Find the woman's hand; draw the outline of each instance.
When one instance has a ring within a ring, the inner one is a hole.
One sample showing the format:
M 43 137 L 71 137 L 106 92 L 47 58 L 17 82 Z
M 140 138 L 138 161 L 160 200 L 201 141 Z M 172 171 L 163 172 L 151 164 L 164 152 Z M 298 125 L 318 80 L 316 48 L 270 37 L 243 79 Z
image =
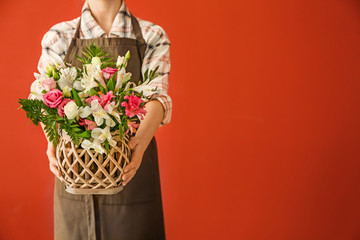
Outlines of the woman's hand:
M 124 168 L 125 173 L 124 174 L 122 178 L 124 180 L 122 184 L 123 184 L 124 187 L 134 176 L 141 164 L 144 152 L 146 148 L 144 141 L 137 136 L 133 136 L 135 137 L 131 137 L 129 142 L 128 145 L 130 148 L 132 152 L 130 163 Z
M 46 153 L 48 157 L 49 161 L 50 169 L 59 179 L 59 180 L 63 182 L 62 176 L 60 170 L 57 168 L 59 167 L 58 162 L 56 156 L 56 150 L 52 142 L 48 142 L 48 145 Z
M 130 162 L 124 169 L 124 174 L 122 178 L 124 180 L 122 184 L 125 186 L 134 176 L 136 172 L 140 166 L 143 158 L 144 153 L 160 124 L 164 116 L 164 109 L 160 101 L 154 99 L 149 101 L 145 104 L 145 108 L 147 112 L 143 120 L 141 120 L 139 127 L 136 132 L 135 136 L 130 138 L 128 145 L 132 151 L 132 154 Z

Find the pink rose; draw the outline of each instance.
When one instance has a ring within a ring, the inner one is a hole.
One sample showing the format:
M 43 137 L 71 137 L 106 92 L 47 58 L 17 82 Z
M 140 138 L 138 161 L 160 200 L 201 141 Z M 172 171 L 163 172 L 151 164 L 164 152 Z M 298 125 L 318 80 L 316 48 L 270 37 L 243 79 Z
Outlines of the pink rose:
M 109 67 L 104 68 L 106 69 L 102 69 L 103 77 L 106 79 L 110 79 L 118 69 Z
M 55 108 L 59 106 L 61 104 L 62 100 L 62 92 L 60 90 L 56 89 L 53 89 L 42 95 L 45 105 L 51 108 Z
M 69 98 L 64 98 L 60 105 L 58 107 L 58 114 L 62 117 L 65 115 L 64 111 L 64 107 L 68 102 L 72 101 L 76 102 L 75 101 Z
M 125 107 L 125 114 L 130 117 L 134 117 L 132 116 L 137 115 L 142 119 L 143 119 L 143 115 L 146 114 L 146 110 L 144 110 L 142 106 L 142 108 L 140 108 L 140 104 L 144 101 L 139 97 L 134 95 L 127 95 L 123 98 L 125 99 L 129 99 L 128 102 L 124 101 L 121 104 L 121 106 Z
M 42 85 L 45 89 L 46 91 L 50 91 L 52 89 L 56 88 L 56 83 L 53 78 L 53 77 L 46 79 L 42 81 Z
M 115 97 L 115 94 L 114 96 L 113 91 L 108 91 L 106 95 L 104 94 L 100 95 L 100 100 L 101 98 L 100 105 L 103 107 L 111 102 L 111 99 Z
M 89 104 L 92 104 L 90 103 L 94 100 L 98 100 L 99 104 L 101 101 L 101 100 L 98 96 L 94 95 L 95 96 L 92 96 L 86 99 L 85 101 Z

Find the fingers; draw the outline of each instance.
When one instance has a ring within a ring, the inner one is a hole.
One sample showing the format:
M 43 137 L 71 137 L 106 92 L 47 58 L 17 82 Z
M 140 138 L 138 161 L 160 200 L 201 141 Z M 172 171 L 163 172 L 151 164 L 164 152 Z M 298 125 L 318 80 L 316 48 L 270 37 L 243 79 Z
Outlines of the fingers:
M 122 185 L 125 186 L 135 175 L 137 170 L 134 168 L 132 168 L 129 172 L 125 173 L 122 178 L 123 180 Z
M 134 151 L 132 152 L 131 159 L 130 163 L 124 168 L 124 173 L 122 177 L 123 182 L 122 185 L 124 186 L 133 178 L 137 171 L 140 166 L 142 160 L 143 154 L 142 150 L 136 148 L 137 144 L 136 138 L 132 138 L 128 144 Z
M 59 166 L 57 159 L 53 150 L 54 149 L 48 149 L 47 154 L 49 162 L 49 167 L 51 171 L 56 176 L 60 179 L 59 180 L 63 182 L 62 175 L 59 169 L 58 170 Z
M 58 170 L 58 165 L 51 162 L 49 162 L 49 166 L 52 173 L 59 178 L 60 181 L 63 181 L 61 173 L 59 169 Z
M 134 137 L 131 137 L 129 143 L 128 141 L 128 146 L 131 147 L 129 148 L 133 150 L 136 146 L 137 145 L 139 144 L 139 140 L 136 136 L 132 136 Z
M 136 173 L 138 168 L 139 168 L 139 164 L 136 162 L 139 161 L 135 158 L 132 158 L 131 162 L 124 168 L 124 173 L 122 177 L 123 183 L 122 183 L 124 187 L 132 178 L 133 178 Z

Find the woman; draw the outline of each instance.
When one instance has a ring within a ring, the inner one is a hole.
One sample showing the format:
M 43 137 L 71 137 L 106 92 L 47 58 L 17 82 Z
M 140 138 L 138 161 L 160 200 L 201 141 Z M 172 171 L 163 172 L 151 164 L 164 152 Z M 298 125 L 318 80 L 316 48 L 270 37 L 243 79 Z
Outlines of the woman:
M 131 57 L 128 63 L 127 71 L 132 73 L 132 81 L 138 82 L 147 68 L 153 69 L 159 65 L 159 76 L 151 82 L 154 87 L 158 87 L 151 100 L 146 103 L 147 114 L 141 122 L 135 136 L 130 139 L 129 146 L 132 150 L 131 160 L 124 170 L 123 183 L 124 189 L 118 193 L 112 195 L 80 194 L 71 194 L 65 191 L 53 145 L 48 139 L 47 155 L 50 163 L 50 169 L 55 175 L 54 198 L 54 229 L 55 239 L 59 240 L 104 239 L 102 240 L 119 239 L 131 240 L 136 239 L 165 239 L 164 223 L 160 183 L 158 163 L 157 147 L 154 135 L 158 128 L 170 123 L 172 106 L 171 99 L 167 93 L 168 87 L 168 78 L 170 67 L 169 51 L 170 43 L 166 34 L 161 27 L 151 22 L 133 16 L 126 6 L 125 0 L 87 0 L 84 4 L 81 16 L 72 20 L 59 23 L 53 26 L 44 36 L 42 42 L 42 54 L 39 61 L 38 68 L 40 72 L 44 72 L 48 63 L 70 63 L 75 66 L 80 66 L 80 62 L 76 59 L 75 55 L 80 55 L 84 47 L 89 45 L 93 41 L 114 59 L 119 55 L 124 55 L 128 49 L 131 53 Z

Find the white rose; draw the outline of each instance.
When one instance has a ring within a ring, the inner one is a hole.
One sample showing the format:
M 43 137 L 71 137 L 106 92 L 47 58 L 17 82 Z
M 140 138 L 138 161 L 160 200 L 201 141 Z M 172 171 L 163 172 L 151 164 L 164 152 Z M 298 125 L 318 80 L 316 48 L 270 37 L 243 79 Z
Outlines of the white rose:
M 78 116 L 79 112 L 79 108 L 74 101 L 71 101 L 67 103 L 64 107 L 64 112 L 66 116 L 70 119 L 73 119 Z

